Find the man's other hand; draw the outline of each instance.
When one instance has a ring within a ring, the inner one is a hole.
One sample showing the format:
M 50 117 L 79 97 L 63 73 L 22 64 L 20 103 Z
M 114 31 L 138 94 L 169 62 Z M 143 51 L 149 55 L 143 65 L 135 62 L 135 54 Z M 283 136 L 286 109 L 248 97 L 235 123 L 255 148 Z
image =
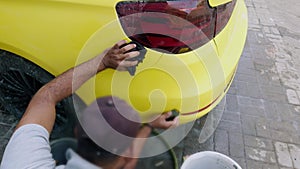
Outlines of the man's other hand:
M 170 111 L 166 113 L 164 113 L 158 116 L 152 121 L 148 123 L 148 124 L 154 128 L 164 129 L 173 128 L 177 127 L 179 124 L 179 118 L 178 116 L 176 117 L 171 121 L 167 121 L 167 120 L 171 115 L 172 117 L 172 112 Z

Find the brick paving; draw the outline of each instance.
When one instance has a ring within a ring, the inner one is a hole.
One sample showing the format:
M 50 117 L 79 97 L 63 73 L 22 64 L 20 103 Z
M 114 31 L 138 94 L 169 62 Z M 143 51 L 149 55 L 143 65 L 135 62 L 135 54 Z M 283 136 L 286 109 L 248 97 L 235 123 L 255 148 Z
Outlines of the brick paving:
M 217 151 L 229 156 L 238 162 L 243 169 L 300 169 L 300 73 L 298 56 L 300 52 L 295 50 L 299 44 L 299 36 L 286 33 L 286 30 L 276 24 L 273 19 L 265 0 L 246 0 L 249 18 L 249 30 L 245 48 L 240 61 L 236 76 L 230 89 L 225 99 L 226 105 L 220 122 L 215 132 L 204 144 L 191 147 L 180 146 L 184 148 L 176 151 L 182 151 L 182 156 L 189 155 L 196 152 L 210 150 Z M 180 144 L 187 145 L 191 144 L 188 138 L 194 135 L 192 129 L 186 140 Z M 286 35 L 298 39 L 298 44 L 292 41 L 286 41 Z M 202 128 L 196 122 L 194 128 Z

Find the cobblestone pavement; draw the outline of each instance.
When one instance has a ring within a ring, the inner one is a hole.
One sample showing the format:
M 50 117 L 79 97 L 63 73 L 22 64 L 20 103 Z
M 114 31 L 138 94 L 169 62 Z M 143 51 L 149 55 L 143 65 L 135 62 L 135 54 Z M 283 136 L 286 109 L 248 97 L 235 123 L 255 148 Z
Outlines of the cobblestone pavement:
M 239 65 L 236 76 L 230 89 L 226 97 L 223 116 L 214 134 L 205 143 L 199 144 L 198 140 L 200 133 L 201 120 L 197 121 L 187 138 L 176 147 L 178 157 L 186 156 L 199 151 L 212 150 L 228 155 L 239 163 L 243 169 L 300 169 L 300 56 L 300 51 L 299 44 L 300 38 L 299 25 L 295 23 L 299 23 L 300 15 L 292 12 L 297 11 L 300 5 L 298 0 L 288 0 L 284 1 L 274 0 L 246 0 L 249 17 L 249 28 L 247 42 L 242 56 Z M 0 106 L 0 160 L 5 146 L 15 125 L 15 119 L 4 112 Z M 291 8 L 279 10 L 285 6 Z
M 300 7 L 300 2 L 296 0 L 281 1 L 277 0 L 246 0 L 249 18 L 249 28 L 247 42 L 242 56 L 239 65 L 235 79 L 226 97 L 226 104 L 222 118 L 214 134 L 203 144 L 198 144 L 199 131 L 199 123 L 195 123 L 194 127 L 189 134 L 187 138 L 176 147 L 179 157 L 192 154 L 199 151 L 212 150 L 228 155 L 239 163 L 243 169 L 300 169 L 300 63 L 300 47 L 299 49 L 300 35 L 299 29 L 300 23 L 300 11 L 297 15 L 295 10 Z

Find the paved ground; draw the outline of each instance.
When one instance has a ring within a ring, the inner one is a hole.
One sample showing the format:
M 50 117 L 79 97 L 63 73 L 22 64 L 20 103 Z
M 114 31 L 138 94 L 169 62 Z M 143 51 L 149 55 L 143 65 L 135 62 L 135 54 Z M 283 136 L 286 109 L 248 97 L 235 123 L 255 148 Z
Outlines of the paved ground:
M 180 157 L 204 150 L 214 150 L 228 155 L 234 159 L 245 169 L 300 169 L 300 56 L 300 50 L 299 46 L 300 36 L 300 13 L 297 11 L 300 5 L 298 0 L 246 0 L 249 14 L 249 30 L 246 44 L 235 79 L 223 103 L 225 104 L 224 113 L 216 131 L 205 143 L 199 145 L 198 140 L 200 132 L 199 127 L 201 122 L 197 121 L 194 127 L 187 138 L 176 147 L 178 156 Z M 15 119 L 2 111 L 0 106 L 0 158 L 4 147 L 6 144 L 15 124 Z M 223 109 L 222 104 L 218 108 Z
M 300 38 L 300 12 L 296 10 L 300 7 L 300 2 L 296 0 L 281 1 L 277 0 L 246 0 L 249 14 L 249 29 L 248 36 L 244 52 L 241 58 L 235 79 L 226 97 L 226 103 L 221 121 L 213 136 L 203 144 L 199 144 L 197 140 L 199 136 L 199 124 L 196 123 L 190 134 L 177 148 L 180 156 L 188 155 L 199 151 L 210 150 L 214 150 L 228 155 L 234 159 L 241 165 L 243 169 L 300 169 L 300 78 L 300 50 L 299 46 Z

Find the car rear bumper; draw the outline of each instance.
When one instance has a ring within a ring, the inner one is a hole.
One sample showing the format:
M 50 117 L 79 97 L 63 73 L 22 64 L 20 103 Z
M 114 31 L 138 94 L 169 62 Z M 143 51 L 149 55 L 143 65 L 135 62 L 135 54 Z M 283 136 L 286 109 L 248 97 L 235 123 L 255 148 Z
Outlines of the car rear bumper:
M 172 54 L 164 54 L 152 50 L 148 50 L 145 61 L 137 67 L 137 71 L 135 76 L 130 76 L 128 72 L 120 72 L 111 70 L 107 70 L 101 73 L 93 80 L 83 86 L 77 93 L 88 103 L 91 103 L 95 97 L 99 97 L 109 95 L 117 96 L 125 100 L 133 106 L 142 116 L 144 120 L 156 113 L 177 109 L 181 112 L 181 123 L 185 123 L 201 117 L 206 114 L 216 106 L 222 99 L 226 93 L 232 81 L 245 43 L 247 31 L 247 10 L 243 0 L 237 0 L 236 6 L 230 19 L 226 27 L 212 40 L 203 46 L 191 52 L 176 55 Z

